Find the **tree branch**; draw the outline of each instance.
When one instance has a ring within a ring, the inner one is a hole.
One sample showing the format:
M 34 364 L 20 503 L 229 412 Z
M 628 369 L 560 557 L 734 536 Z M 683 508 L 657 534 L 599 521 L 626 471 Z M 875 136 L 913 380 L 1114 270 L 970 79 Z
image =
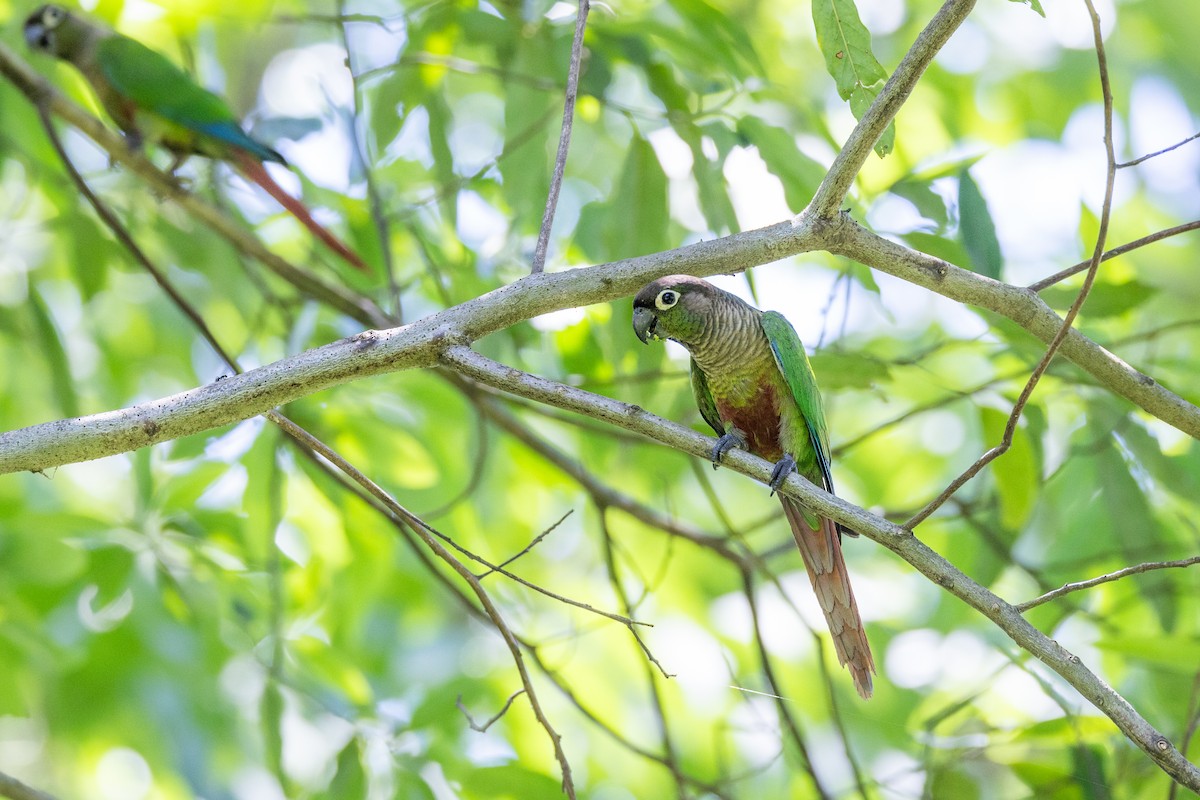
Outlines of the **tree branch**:
M 562 183 L 569 149 L 578 89 L 583 42 L 588 14 L 590 9 L 589 0 L 578 0 L 577 16 L 572 45 L 559 142 L 546 204 L 533 259 L 531 273 L 543 273 L 554 218 Z
M 957 267 L 944 261 L 883 238 L 844 218 L 843 235 L 839 238 L 830 237 L 827 243 L 830 252 L 852 258 L 868 266 L 929 289 L 947 298 L 992 311 L 1012 320 L 1041 341 L 1050 343 L 1062 327 L 1063 320 L 1032 291 L 1002 283 Z M 1061 354 L 1091 375 L 1104 387 L 1194 438 L 1200 438 L 1200 409 L 1161 386 L 1151 377 L 1135 369 L 1075 329 L 1070 329 L 1060 347 Z
M 1128 576 L 1161 569 L 1174 568 L 1184 568 L 1200 563 L 1200 555 L 1184 559 L 1162 562 L 1147 562 L 1122 569 L 1084 581 L 1069 583 L 1031 600 L 1016 605 L 1015 607 L 1019 612 L 1024 613 L 1031 609 L 1070 593 L 1090 588 L 1105 583 L 1115 581 Z
M 0 435 L 0 472 L 35 471 L 111 455 L 193 434 L 258 415 L 274 407 L 348 381 L 399 370 L 434 366 L 445 346 L 466 343 L 543 313 L 626 297 L 654 278 L 683 271 L 702 277 L 739 270 L 817 248 L 843 255 L 956 300 L 992 310 L 1012 319 L 1042 341 L 1050 342 L 1062 326 L 1062 319 L 1030 291 L 991 280 L 890 241 L 859 227 L 845 215 L 824 222 L 805 213 L 796 223 L 786 222 L 657 254 L 592 267 L 530 276 L 400 328 L 366 332 L 218 382 L 122 410 L 37 425 Z M 1105 387 L 1189 435 L 1200 439 L 1200 410 L 1072 329 L 1061 345 L 1062 354 L 1095 377 Z
M 1174 779 L 1195 791 L 1200 791 L 1200 768 L 1190 762 L 1122 697 L 1082 663 L 1080 659 L 1026 621 L 1019 609 L 979 584 L 903 528 L 820 489 L 798 475 L 791 474 L 779 491 L 823 516 L 830 517 L 895 552 L 919 572 L 984 615 L 1016 643 L 1055 671 L 1097 708 Z M 634 406 L 534 376 L 487 359 L 462 345 L 447 349 L 442 358 L 445 363 L 477 381 L 548 404 L 587 415 L 642 434 L 657 442 L 708 460 L 714 440 Z M 741 450 L 731 450 L 721 464 L 766 484 L 770 480 L 773 464 Z

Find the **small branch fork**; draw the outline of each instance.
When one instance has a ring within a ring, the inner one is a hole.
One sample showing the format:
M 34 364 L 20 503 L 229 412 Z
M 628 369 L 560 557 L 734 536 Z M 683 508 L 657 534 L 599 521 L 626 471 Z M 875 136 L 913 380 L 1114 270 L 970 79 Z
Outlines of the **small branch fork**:
M 1091 19 L 1104 107 L 1104 139 L 1106 150 L 1106 176 L 1105 191 L 1096 242 L 1083 285 L 1041 360 L 1030 376 L 1011 411 L 1000 443 L 986 452 L 920 511 L 903 526 L 911 530 L 925 520 L 985 467 L 1010 449 L 1023 411 L 1042 377 L 1060 348 L 1093 286 L 1104 252 L 1110 220 L 1117 167 L 1113 141 L 1113 101 L 1099 16 L 1091 0 L 1084 0 Z
M 1066 584 L 1031 600 L 1016 605 L 1015 607 L 1019 612 L 1023 613 L 1050 601 L 1074 592 L 1083 590 L 1129 576 L 1162 569 L 1177 568 L 1185 568 L 1200 563 L 1200 555 L 1190 558 L 1161 562 L 1148 562 L 1121 569 L 1092 579 Z

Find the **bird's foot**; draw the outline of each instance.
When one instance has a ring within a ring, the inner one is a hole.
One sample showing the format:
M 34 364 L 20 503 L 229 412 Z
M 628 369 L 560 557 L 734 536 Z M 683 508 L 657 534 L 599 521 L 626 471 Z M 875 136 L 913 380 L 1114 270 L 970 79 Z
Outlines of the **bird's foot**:
M 190 192 L 194 184 L 193 178 L 178 175 L 178 172 L 182 167 L 188 158 L 188 154 L 175 153 L 171 162 L 167 169 L 168 173 L 176 187 L 185 192 Z
M 791 454 L 785 454 L 774 466 L 768 484 L 773 496 L 779 488 L 790 474 L 796 469 L 796 462 Z
M 711 459 L 714 470 L 718 467 L 725 453 L 732 449 L 745 449 L 746 445 L 745 439 L 738 434 L 732 432 L 728 432 L 719 437 L 711 452 Z

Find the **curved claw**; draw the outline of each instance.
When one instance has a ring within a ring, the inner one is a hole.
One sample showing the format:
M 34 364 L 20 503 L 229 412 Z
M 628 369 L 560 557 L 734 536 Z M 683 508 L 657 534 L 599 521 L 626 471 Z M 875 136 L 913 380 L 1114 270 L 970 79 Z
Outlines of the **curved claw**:
M 725 453 L 734 448 L 745 449 L 746 443 L 744 439 L 738 434 L 731 432 L 727 432 L 719 437 L 711 452 L 711 459 L 714 470 L 718 467 Z
M 774 465 L 768 485 L 771 491 L 771 495 L 774 495 L 779 488 L 790 474 L 796 469 L 796 462 L 791 454 L 785 454 L 783 458 Z

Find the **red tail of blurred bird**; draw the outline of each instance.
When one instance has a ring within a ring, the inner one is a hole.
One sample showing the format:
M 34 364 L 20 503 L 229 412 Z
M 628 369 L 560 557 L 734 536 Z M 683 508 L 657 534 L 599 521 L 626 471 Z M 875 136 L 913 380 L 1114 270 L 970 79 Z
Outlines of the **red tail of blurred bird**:
M 288 194 L 268 175 L 263 162 L 287 163 L 279 153 L 245 133 L 228 105 L 219 97 L 196 84 L 192 78 L 159 53 L 126 36 L 52 4 L 37 9 L 25 21 L 24 34 L 28 45 L 73 64 L 88 79 L 104 107 L 135 147 L 148 140 L 162 145 L 176 156 L 176 168 L 187 156 L 195 154 L 231 163 L 250 180 L 262 187 L 333 251 L 358 270 L 370 271 L 364 261 L 350 248 L 318 223 L 302 203 Z

